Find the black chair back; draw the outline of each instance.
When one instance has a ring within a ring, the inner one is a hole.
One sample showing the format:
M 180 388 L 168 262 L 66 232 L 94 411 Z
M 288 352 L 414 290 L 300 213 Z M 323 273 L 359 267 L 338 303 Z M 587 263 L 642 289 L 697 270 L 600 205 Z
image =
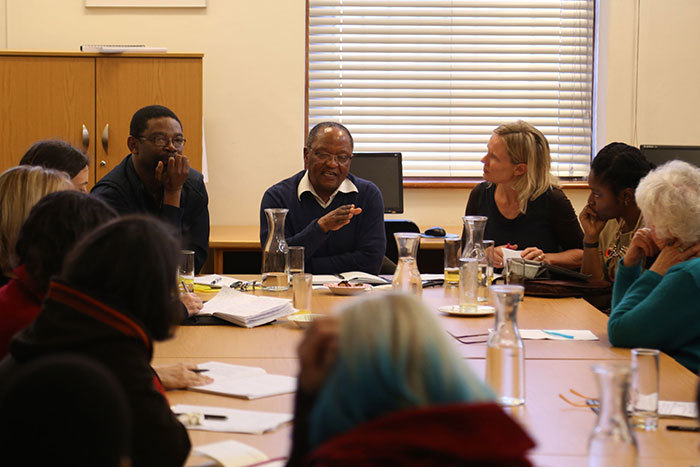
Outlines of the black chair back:
M 398 261 L 398 249 L 393 234 L 396 232 L 411 232 L 420 233 L 420 229 L 414 222 L 409 220 L 385 219 L 386 247 L 386 251 L 385 256 L 390 260 L 395 263 Z

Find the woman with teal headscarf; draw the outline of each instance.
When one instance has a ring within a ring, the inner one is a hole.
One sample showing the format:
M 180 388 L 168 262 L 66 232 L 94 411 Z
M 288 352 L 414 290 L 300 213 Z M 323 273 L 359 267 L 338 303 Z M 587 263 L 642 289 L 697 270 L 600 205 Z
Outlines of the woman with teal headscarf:
M 524 456 L 525 451 L 534 445 L 525 432 L 494 403 L 491 391 L 474 374 L 457 354 L 430 310 L 417 298 L 406 295 L 387 294 L 351 303 L 341 311 L 339 317 L 316 321 L 299 347 L 300 369 L 296 406 L 293 446 L 288 465 L 424 464 L 449 463 L 464 465 L 491 462 L 494 466 L 505 460 L 511 465 L 529 465 Z M 509 440 L 508 447 L 496 447 L 504 435 Z

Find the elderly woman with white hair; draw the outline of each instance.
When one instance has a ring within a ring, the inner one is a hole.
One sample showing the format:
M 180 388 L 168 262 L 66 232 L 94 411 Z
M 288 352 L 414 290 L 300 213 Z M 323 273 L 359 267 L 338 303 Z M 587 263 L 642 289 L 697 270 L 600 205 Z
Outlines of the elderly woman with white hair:
M 608 324 L 609 341 L 614 345 L 621 347 L 649 347 L 664 351 L 696 374 L 700 368 L 700 169 L 682 161 L 672 161 L 652 171 L 640 181 L 635 196 L 648 227 L 640 229 L 636 232 L 624 257 L 618 266 L 612 300 L 612 311 Z M 659 254 L 648 270 L 642 271 L 642 259 Z
M 344 308 L 339 317 L 315 321 L 299 348 L 300 370 L 295 412 L 293 446 L 288 465 L 490 465 L 529 465 L 524 453 L 535 445 L 520 426 L 492 401 L 492 393 L 473 373 L 457 354 L 431 311 L 416 297 L 405 295 L 383 294 L 354 302 Z

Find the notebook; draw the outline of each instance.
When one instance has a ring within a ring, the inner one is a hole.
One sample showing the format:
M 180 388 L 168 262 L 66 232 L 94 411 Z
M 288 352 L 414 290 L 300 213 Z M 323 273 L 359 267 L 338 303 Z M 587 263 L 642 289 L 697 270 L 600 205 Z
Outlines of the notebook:
M 240 326 L 250 328 L 271 322 L 279 318 L 291 315 L 294 311 L 290 300 L 276 297 L 258 296 L 238 291 L 229 287 L 223 287 L 217 295 L 206 303 L 201 311 L 195 316 L 213 316 Z

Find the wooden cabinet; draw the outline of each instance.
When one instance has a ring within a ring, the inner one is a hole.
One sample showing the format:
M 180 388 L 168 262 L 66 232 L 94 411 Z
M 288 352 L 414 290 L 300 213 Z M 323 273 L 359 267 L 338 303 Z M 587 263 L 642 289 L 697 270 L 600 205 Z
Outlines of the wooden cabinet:
M 134 112 L 144 106 L 152 104 L 164 105 L 174 111 L 181 120 L 187 141 L 185 152 L 194 168 L 201 170 L 202 160 L 202 54 L 122 54 L 113 56 L 85 53 L 31 53 L 2 51 L 0 55 L 0 171 L 16 165 L 28 147 L 38 140 L 50 138 L 64 139 L 85 152 L 91 160 L 90 184 L 102 177 L 129 153 L 126 142 L 129 132 L 129 123 Z

